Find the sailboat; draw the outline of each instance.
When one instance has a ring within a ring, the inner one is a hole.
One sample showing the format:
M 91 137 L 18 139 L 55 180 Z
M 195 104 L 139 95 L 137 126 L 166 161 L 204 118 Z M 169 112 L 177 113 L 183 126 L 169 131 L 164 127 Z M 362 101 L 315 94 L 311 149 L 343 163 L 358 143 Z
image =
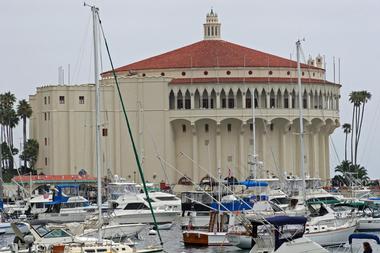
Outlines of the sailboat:
M 128 253 L 137 252 L 141 253 L 156 252 L 161 252 L 163 248 L 152 248 L 137 250 L 132 248 L 128 245 L 123 243 L 116 243 L 112 241 L 103 239 L 101 231 L 103 223 L 102 204 L 101 162 L 101 157 L 100 153 L 101 149 L 100 136 L 100 130 L 101 126 L 100 119 L 100 89 L 98 63 L 98 36 L 100 20 L 99 15 L 99 9 L 95 6 L 88 5 L 84 2 L 84 6 L 91 7 L 93 26 L 94 60 L 94 73 L 96 96 L 96 158 L 97 180 L 97 185 L 98 191 L 97 191 L 98 221 L 98 237 L 96 242 L 73 243 L 57 244 L 52 246 L 52 252 L 71 252 L 69 253 L 78 252 L 111 252 L 118 253 L 116 252 Z M 115 230 L 119 226 L 115 225 Z

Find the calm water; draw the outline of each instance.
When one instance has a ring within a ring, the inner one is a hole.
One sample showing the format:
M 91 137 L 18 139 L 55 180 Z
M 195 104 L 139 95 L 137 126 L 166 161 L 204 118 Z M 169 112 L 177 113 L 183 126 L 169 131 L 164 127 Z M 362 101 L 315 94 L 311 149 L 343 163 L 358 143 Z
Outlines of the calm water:
M 240 249 L 232 246 L 227 246 L 223 247 L 219 246 L 207 247 L 185 247 L 182 242 L 182 232 L 179 225 L 175 224 L 170 230 L 165 230 L 161 231 L 161 235 L 164 243 L 164 248 L 166 252 L 171 253 L 214 253 L 218 252 L 225 253 L 229 253 L 233 252 L 240 253 L 248 253 L 249 251 Z M 137 241 L 138 245 L 136 246 L 139 248 L 146 246 L 149 246 L 154 244 L 158 245 L 159 243 L 158 237 L 155 235 L 148 235 L 149 228 L 140 234 L 140 240 Z M 4 235 L 0 237 L 0 246 L 6 246 L 13 242 L 13 236 Z M 348 248 L 343 249 L 333 248 L 329 248 L 329 252 L 336 253 L 351 252 Z M 357 246 L 354 252 L 357 253 L 363 252 Z M 376 249 L 374 246 L 374 252 L 380 252 L 380 248 Z M 360 245 L 361 245 L 361 242 L 356 242 Z M 374 244 L 371 242 L 372 246 Z M 380 235 L 380 233 L 376 234 Z

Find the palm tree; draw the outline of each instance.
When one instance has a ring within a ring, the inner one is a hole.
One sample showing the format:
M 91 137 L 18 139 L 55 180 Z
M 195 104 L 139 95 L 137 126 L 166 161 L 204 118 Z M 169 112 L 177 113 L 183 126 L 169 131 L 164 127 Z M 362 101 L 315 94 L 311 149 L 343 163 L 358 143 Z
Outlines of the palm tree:
M 20 100 L 18 105 L 17 108 L 17 115 L 22 119 L 23 123 L 23 145 L 25 148 L 26 144 L 26 121 L 28 117 L 29 119 L 32 114 L 32 109 L 28 102 L 24 99 L 22 100 Z M 26 169 L 27 165 L 27 161 L 25 160 L 24 160 L 24 166 Z
M 356 125 L 357 120 L 358 108 L 360 107 L 361 101 L 360 95 L 358 91 L 352 91 L 349 95 L 349 100 L 353 105 L 352 115 L 351 132 L 351 160 L 353 163 L 354 159 L 354 144 L 357 142 L 354 142 L 354 131 L 357 132 L 357 123 Z
M 344 132 L 346 136 L 345 137 L 345 160 L 347 160 L 347 144 L 348 134 L 352 133 L 351 132 L 351 125 L 348 123 L 344 123 L 342 127 Z
M 355 149 L 355 165 L 357 156 L 358 146 L 360 138 L 362 127 L 364 116 L 364 112 L 366 103 L 370 100 L 372 96 L 370 92 L 364 90 L 359 92 L 359 95 L 361 102 L 362 107 L 361 112 L 360 118 L 358 124 L 358 132 L 356 140 Z
M 39 149 L 39 145 L 37 141 L 33 139 L 28 139 L 30 140 L 27 140 L 26 144 L 22 153 L 19 157 L 25 161 L 29 162 L 29 167 L 32 172 L 34 170 L 34 166 L 37 161 L 38 157 Z

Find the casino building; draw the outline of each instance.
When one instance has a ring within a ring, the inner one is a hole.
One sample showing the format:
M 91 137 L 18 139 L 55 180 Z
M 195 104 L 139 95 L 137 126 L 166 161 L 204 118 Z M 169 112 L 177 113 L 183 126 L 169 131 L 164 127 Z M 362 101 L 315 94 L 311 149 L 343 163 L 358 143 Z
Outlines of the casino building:
M 339 125 L 339 109 L 340 85 L 327 81 L 322 57 L 310 58 L 306 64 L 302 64 L 302 94 L 298 94 L 296 62 L 291 60 L 232 43 L 221 39 L 221 25 L 215 12 L 211 11 L 207 15 L 203 30 L 204 39 L 200 41 L 163 54 L 130 64 L 116 69 L 123 97 L 132 126 L 133 133 L 141 156 L 147 180 L 159 182 L 163 180 L 175 184 L 184 174 L 197 182 L 208 173 L 215 175 L 219 167 L 224 177 L 232 173 L 235 177 L 244 178 L 248 176 L 253 149 L 252 106 L 255 106 L 256 132 L 256 151 L 259 159 L 263 162 L 257 172 L 258 177 L 266 177 L 290 175 L 300 176 L 299 107 L 303 108 L 305 128 L 305 166 L 307 176 L 325 179 L 330 177 L 329 152 L 329 136 Z M 30 123 L 30 137 L 38 140 L 40 147 L 37 167 L 46 174 L 76 174 L 82 169 L 95 176 L 95 89 L 93 84 L 77 85 L 50 85 L 38 87 L 36 93 L 30 97 L 33 113 Z M 104 72 L 101 79 L 102 161 L 104 170 L 133 180 L 136 176 L 136 167 L 126 126 L 112 73 Z M 302 106 L 298 102 L 298 96 L 302 96 Z

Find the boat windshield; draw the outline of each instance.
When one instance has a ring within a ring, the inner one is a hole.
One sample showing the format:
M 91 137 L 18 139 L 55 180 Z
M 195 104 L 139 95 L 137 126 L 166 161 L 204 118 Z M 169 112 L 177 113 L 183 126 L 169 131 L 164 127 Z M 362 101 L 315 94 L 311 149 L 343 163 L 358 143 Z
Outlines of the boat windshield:
M 109 196 L 111 200 L 115 200 L 120 196 L 127 194 L 137 194 L 138 192 L 138 191 L 135 184 L 109 184 L 108 187 Z
M 271 201 L 279 205 L 288 204 L 289 204 L 290 200 L 289 198 L 285 197 L 277 197 L 272 199 L 271 200 Z
M 45 226 L 38 226 L 40 227 L 35 227 L 36 232 L 42 237 L 45 238 L 51 238 L 66 237 L 70 237 L 70 234 L 65 231 L 62 229 L 56 228 L 58 229 L 50 229 Z

